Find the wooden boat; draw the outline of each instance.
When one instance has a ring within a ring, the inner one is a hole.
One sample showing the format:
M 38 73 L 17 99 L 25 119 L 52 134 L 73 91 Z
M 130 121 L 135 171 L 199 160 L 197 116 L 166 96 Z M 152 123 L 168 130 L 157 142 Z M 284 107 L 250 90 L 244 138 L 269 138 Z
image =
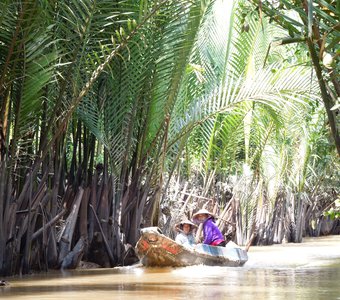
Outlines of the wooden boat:
M 224 247 L 213 246 L 202 244 L 195 245 L 194 248 L 185 247 L 179 244 L 162 234 L 161 230 L 157 227 L 149 227 L 141 230 L 141 236 L 136 245 L 137 254 L 142 264 L 146 266 L 177 267 L 181 267 L 201 264 L 215 266 L 233 266 L 231 267 L 242 266 L 248 259 L 247 252 L 239 247 L 234 243 L 230 242 Z

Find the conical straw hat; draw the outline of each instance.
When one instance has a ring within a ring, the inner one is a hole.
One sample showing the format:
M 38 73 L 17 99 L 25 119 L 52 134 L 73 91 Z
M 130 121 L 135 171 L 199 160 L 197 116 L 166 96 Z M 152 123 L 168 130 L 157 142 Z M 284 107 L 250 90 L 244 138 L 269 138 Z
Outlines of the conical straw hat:
M 197 218 L 198 215 L 202 214 L 206 214 L 212 217 L 215 217 L 214 214 L 213 214 L 207 210 L 205 209 L 200 209 L 200 210 L 193 214 L 193 219 Z
M 178 223 L 175 226 L 176 229 L 180 229 L 182 225 L 183 226 L 185 224 L 187 224 L 191 226 L 191 227 L 190 231 L 194 229 L 196 226 L 197 228 L 197 225 L 193 223 L 189 220 L 188 219 L 184 219 L 182 220 Z
M 197 227 L 197 225 L 190 221 L 191 220 L 185 219 L 183 220 L 180 222 L 179 221 L 179 225 L 181 225 L 188 224 L 192 226 Z

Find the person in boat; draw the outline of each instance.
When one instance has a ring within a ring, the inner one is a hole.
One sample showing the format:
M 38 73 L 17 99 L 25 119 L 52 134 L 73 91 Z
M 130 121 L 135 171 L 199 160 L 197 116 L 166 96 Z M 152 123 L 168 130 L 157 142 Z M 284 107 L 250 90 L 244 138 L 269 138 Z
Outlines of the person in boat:
M 201 209 L 194 214 L 193 215 L 193 221 L 197 224 L 203 223 L 203 237 L 204 239 L 203 244 L 211 245 L 214 246 L 220 246 L 224 247 L 226 244 L 226 242 L 221 232 L 218 227 L 215 223 L 214 215 L 212 213 L 205 209 Z
M 176 236 L 175 240 L 177 243 L 187 247 L 193 247 L 196 243 L 193 231 L 197 226 L 189 220 L 185 219 L 187 220 L 182 220 L 180 223 L 176 224 L 176 230 L 180 233 Z

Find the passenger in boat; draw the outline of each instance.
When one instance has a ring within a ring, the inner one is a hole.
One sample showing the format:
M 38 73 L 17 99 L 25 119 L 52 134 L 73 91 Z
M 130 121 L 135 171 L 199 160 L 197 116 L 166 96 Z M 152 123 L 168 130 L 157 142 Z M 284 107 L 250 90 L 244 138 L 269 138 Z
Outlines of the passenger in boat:
M 193 221 L 196 223 L 203 223 L 203 235 L 204 239 L 203 244 L 206 244 L 214 246 L 220 246 L 224 247 L 226 244 L 226 242 L 221 232 L 218 227 L 215 223 L 214 216 L 212 213 L 205 209 L 201 209 L 194 214 L 193 215 Z
M 197 226 L 189 220 L 182 220 L 180 223 L 176 224 L 176 228 L 179 233 L 176 237 L 175 240 L 177 243 L 187 247 L 193 247 L 196 243 L 195 238 L 193 234 L 193 231 Z

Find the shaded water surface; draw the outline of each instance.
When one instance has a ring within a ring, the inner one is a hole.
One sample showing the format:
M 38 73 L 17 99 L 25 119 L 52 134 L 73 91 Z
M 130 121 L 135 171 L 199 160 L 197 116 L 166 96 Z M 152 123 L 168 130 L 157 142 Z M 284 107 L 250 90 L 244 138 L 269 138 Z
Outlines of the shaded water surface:
M 259 299 L 340 299 L 340 235 L 321 238 L 307 239 L 301 244 L 291 244 L 262 247 L 252 247 L 249 251 L 249 260 L 244 267 L 239 268 L 221 267 L 195 266 L 183 268 L 146 268 L 138 266 L 109 269 L 99 269 L 51 272 L 47 274 L 37 274 L 28 276 L 7 278 L 11 285 L 0 288 L 0 299 L 79 299 L 83 300 L 126 299 Z

